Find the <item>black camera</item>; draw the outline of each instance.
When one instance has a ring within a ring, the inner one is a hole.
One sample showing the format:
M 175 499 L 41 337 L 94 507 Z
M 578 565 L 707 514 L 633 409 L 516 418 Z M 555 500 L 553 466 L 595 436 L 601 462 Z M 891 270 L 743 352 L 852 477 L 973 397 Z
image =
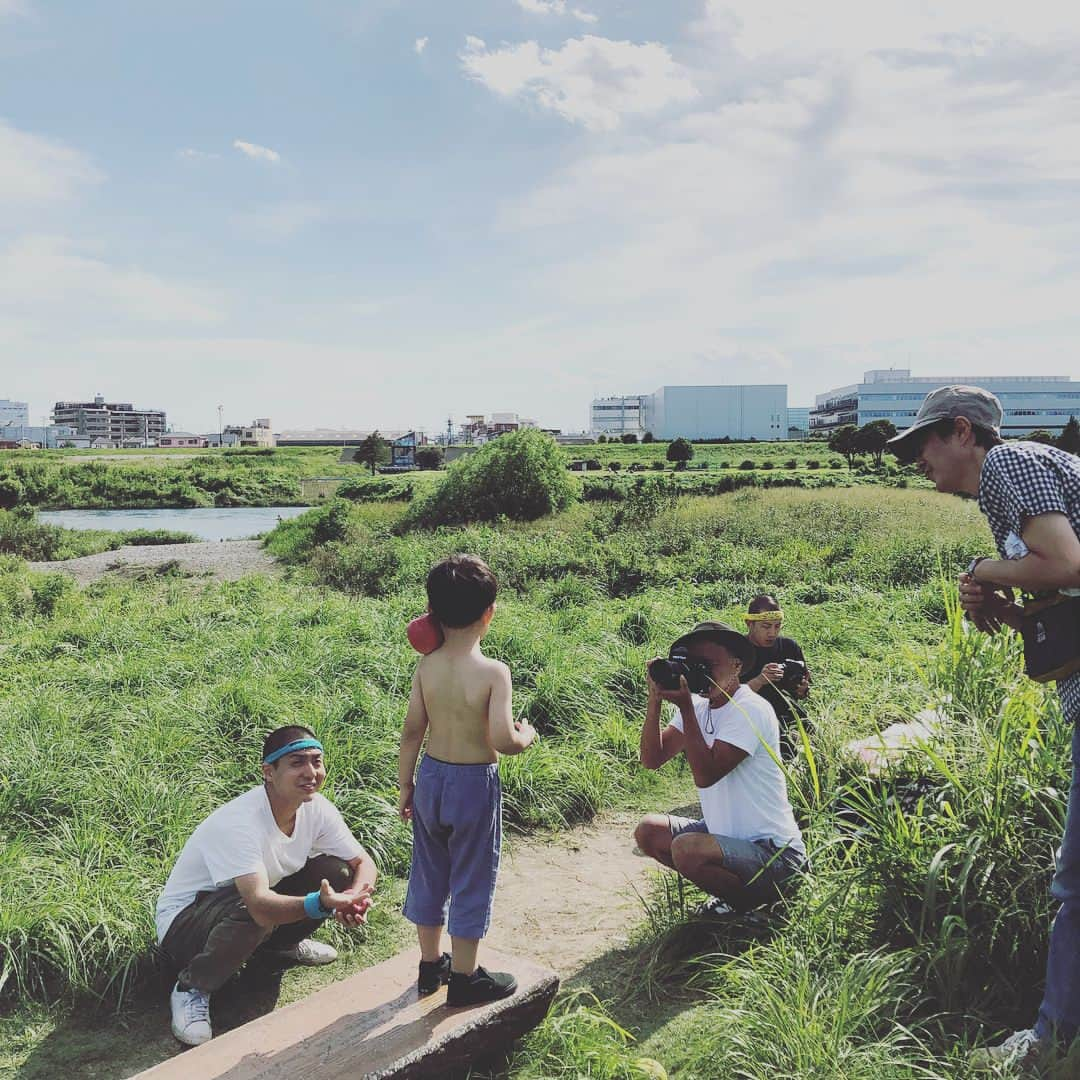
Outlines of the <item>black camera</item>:
M 686 649 L 679 647 L 671 650 L 668 659 L 659 658 L 651 662 L 648 669 L 650 677 L 661 689 L 672 691 L 680 689 L 680 678 L 685 678 L 691 693 L 702 696 L 707 696 L 713 683 L 711 677 L 711 664 L 707 661 L 689 657 Z
M 782 688 L 793 690 L 803 681 L 807 673 L 807 668 L 805 662 L 795 659 L 785 659 L 780 662 L 784 670 L 779 684 Z

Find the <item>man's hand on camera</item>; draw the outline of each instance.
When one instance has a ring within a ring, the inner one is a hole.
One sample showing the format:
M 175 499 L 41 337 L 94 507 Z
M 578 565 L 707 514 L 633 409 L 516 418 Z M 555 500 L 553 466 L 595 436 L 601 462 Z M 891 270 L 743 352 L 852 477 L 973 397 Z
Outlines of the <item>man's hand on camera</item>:
M 768 663 L 763 668 L 760 675 L 766 682 L 774 684 L 780 684 L 784 677 L 784 666 L 780 663 Z
M 801 699 L 808 696 L 810 684 L 808 673 L 802 679 L 794 688 L 793 691 L 794 696 Z
M 959 577 L 959 593 L 960 605 L 966 616 L 979 631 L 994 635 L 1004 626 L 1004 616 L 1013 606 L 1012 590 L 994 590 L 979 583 L 970 574 L 964 573 Z
M 650 673 L 648 680 L 650 698 L 670 702 L 676 705 L 682 712 L 688 709 L 693 712 L 692 696 L 684 677 L 680 676 L 680 688 L 676 690 L 670 690 L 660 687 L 652 678 Z

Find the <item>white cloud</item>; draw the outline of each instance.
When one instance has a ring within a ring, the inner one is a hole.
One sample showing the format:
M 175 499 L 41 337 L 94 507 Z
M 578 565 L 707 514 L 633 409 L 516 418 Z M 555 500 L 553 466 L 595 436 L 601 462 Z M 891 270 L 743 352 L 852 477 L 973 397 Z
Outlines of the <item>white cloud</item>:
M 535 40 L 491 50 L 479 39 L 470 37 L 460 58 L 468 75 L 502 97 L 522 96 L 592 130 L 614 130 L 626 116 L 654 114 L 672 105 L 689 103 L 698 93 L 686 69 L 674 61 L 666 46 L 656 43 L 637 44 L 588 35 L 567 41 L 557 50 L 541 48 Z
M 206 152 L 191 148 L 182 148 L 176 152 L 176 157 L 182 160 L 193 161 L 220 159 L 220 155 L 212 152 Z
M 306 227 L 326 220 L 330 214 L 328 208 L 320 204 L 308 201 L 287 201 L 260 206 L 237 215 L 234 220 L 245 230 L 253 233 L 262 239 L 274 242 L 288 239 Z
M 806 54 L 910 49 L 945 40 L 959 47 L 978 50 L 994 39 L 1013 37 L 1033 43 L 1049 43 L 1080 30 L 1080 8 L 1053 0 L 1033 0 L 1020 6 L 1011 0 L 952 0 L 947 4 L 935 4 L 922 0 L 886 0 L 872 5 L 856 0 L 771 0 L 766 5 L 752 0 L 705 0 L 701 29 L 734 38 L 742 54 L 753 57 L 785 52 Z
M 68 200 L 84 187 L 102 181 L 103 175 L 87 156 L 56 140 L 21 131 L 0 119 L 0 207 L 55 203 Z
M 112 324 L 117 318 L 134 321 L 206 324 L 217 322 L 221 316 L 214 300 L 202 290 L 177 284 L 136 267 L 121 267 L 95 256 L 77 252 L 66 238 L 44 235 L 25 236 L 0 251 L 0 314 L 6 306 L 23 316 L 38 316 L 40 326 L 62 314 L 65 330 L 101 323 Z
M 891 363 L 946 374 L 1006 373 L 1017 368 L 1065 373 L 1074 360 L 1080 320 L 1075 301 L 1080 279 L 1080 148 L 1076 125 L 1080 71 L 1071 60 L 1080 46 L 1080 17 L 1070 11 L 1055 38 L 1048 6 L 1036 0 L 1034 16 L 1001 4 L 847 6 L 778 0 L 778 4 L 710 3 L 696 50 L 680 54 L 683 76 L 701 91 L 697 99 L 674 103 L 663 121 L 626 139 L 585 144 L 586 151 L 500 205 L 496 225 L 539 254 L 526 285 L 536 304 L 576 322 L 565 336 L 585 370 L 608 371 L 625 387 L 644 389 L 686 372 L 688 357 L 706 356 L 717 381 L 747 381 L 747 370 L 791 384 L 793 402 L 862 370 Z M 500 60 L 483 73 L 492 89 L 505 95 L 529 93 L 539 53 L 505 48 L 481 53 Z
M 276 163 L 280 162 L 280 154 L 275 150 L 256 144 L 237 139 L 232 144 L 235 149 L 252 159 Z
M 569 15 L 584 23 L 595 24 L 599 18 L 594 14 L 575 8 L 568 10 L 566 0 L 515 0 L 519 8 L 531 14 L 564 16 Z
M 415 39 L 414 48 L 417 55 L 422 55 L 427 47 L 429 41 L 429 37 L 426 36 Z

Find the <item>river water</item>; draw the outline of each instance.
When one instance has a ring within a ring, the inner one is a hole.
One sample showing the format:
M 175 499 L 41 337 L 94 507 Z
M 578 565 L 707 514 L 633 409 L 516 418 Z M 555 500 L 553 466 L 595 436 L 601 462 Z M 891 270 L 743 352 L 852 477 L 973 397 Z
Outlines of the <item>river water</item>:
M 68 528 L 121 531 L 165 529 L 190 533 L 203 540 L 213 541 L 251 538 L 271 531 L 280 520 L 293 518 L 305 512 L 309 507 L 248 507 L 128 510 L 71 510 L 38 512 L 39 520 Z

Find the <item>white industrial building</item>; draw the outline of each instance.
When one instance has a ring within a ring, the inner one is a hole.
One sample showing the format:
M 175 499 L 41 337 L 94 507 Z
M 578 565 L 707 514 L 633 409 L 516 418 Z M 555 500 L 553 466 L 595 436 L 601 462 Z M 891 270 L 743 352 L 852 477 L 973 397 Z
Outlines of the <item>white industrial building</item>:
M 1080 383 L 1065 376 L 948 376 L 912 377 L 908 369 L 884 369 L 865 372 L 862 382 L 838 388 L 817 396 L 810 417 L 810 433 L 825 433 L 847 424 L 860 426 L 877 419 L 888 419 L 901 431 L 909 427 L 926 395 L 937 387 L 953 384 L 975 385 L 990 391 L 1000 399 L 1004 413 L 1001 434 L 1006 437 L 1025 436 L 1040 428 L 1058 436 L 1072 415 L 1080 416 Z
M 30 424 L 28 403 L 4 399 L 0 399 L 0 428 L 9 427 L 24 427 Z
M 626 433 L 641 435 L 648 431 L 661 441 L 681 437 L 691 439 L 779 440 L 788 437 L 787 388 L 785 384 L 762 385 L 664 386 L 647 395 L 596 398 L 591 404 L 590 427 L 593 432 L 616 436 Z

